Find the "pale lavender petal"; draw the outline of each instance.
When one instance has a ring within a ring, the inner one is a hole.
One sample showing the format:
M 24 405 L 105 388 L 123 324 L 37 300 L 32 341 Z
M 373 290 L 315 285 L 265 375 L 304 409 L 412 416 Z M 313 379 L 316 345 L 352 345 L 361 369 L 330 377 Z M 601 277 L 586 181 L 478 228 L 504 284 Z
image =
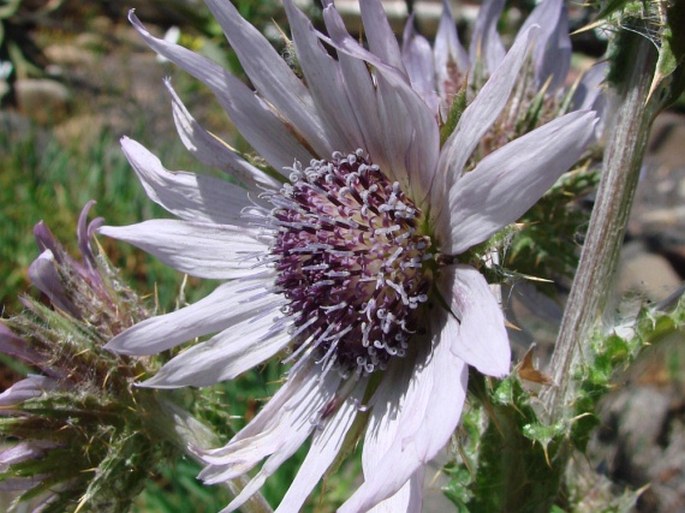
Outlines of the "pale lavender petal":
M 363 60 L 384 71 L 384 76 L 395 85 L 402 84 L 409 88 L 409 81 L 400 59 L 401 68 L 389 61 L 383 59 L 380 55 L 366 49 L 353 37 L 349 34 L 340 15 L 332 5 L 325 8 L 323 12 L 324 20 L 329 36 L 318 35 L 320 38 L 330 44 L 338 50 L 358 59 Z
M 361 14 L 364 27 L 366 40 L 372 53 L 379 56 L 382 60 L 401 71 L 406 77 L 401 55 L 401 51 L 394 33 L 383 8 L 381 0 L 365 0 L 360 3 Z
M 18 359 L 33 365 L 37 365 L 41 360 L 40 355 L 29 347 L 26 341 L 12 332 L 12 331 L 0 321 L 0 352 Z
M 602 113 L 604 105 L 603 86 L 608 70 L 608 62 L 601 62 L 595 64 L 586 71 L 583 76 L 574 93 L 571 103 L 571 110 L 583 110 L 588 109 L 597 111 L 601 119 L 603 118 Z
M 88 220 L 88 215 L 92 207 L 96 204 L 96 200 L 90 200 L 85 204 L 80 213 L 77 224 L 77 238 L 80 252 L 84 262 L 89 270 L 88 275 L 91 279 L 95 280 L 99 283 L 102 283 L 102 279 L 96 268 L 96 259 L 92 247 L 92 239 L 97 229 L 104 223 L 104 219 L 101 217 L 96 218 L 89 223 Z
M 15 463 L 31 459 L 43 453 L 43 451 L 26 442 L 21 442 L 8 448 L 3 449 L 0 453 L 0 472 L 6 472 L 7 467 Z
M 436 171 L 439 152 L 439 132 L 435 118 L 437 110 L 431 113 L 416 94 L 403 88 L 395 88 L 379 76 L 379 93 L 381 122 L 384 127 L 385 145 L 389 159 L 389 168 L 382 170 L 388 175 L 398 181 L 404 191 L 410 191 L 411 196 L 419 207 L 423 208 Z
M 264 458 L 277 451 L 283 446 L 286 435 L 291 428 L 298 428 L 310 433 L 319 421 L 319 412 L 330 400 L 334 398 L 340 383 L 340 378 L 332 373 L 322 378 L 319 367 L 310 358 L 299 371 L 290 375 L 287 380 L 250 423 L 238 432 L 226 446 L 201 453 L 201 458 L 210 465 L 200 473 L 200 477 L 207 482 L 214 483 L 233 478 L 250 469 Z
M 48 297 L 52 305 L 74 316 L 78 317 L 79 313 L 78 310 L 70 300 L 63 284 L 56 266 L 56 260 L 52 251 L 46 248 L 30 265 L 28 271 L 29 278 L 32 284 Z
M 384 129 L 379 111 L 380 108 L 376 86 L 365 62 L 357 57 L 341 51 L 338 56 L 343 78 L 343 82 L 348 98 L 355 103 L 355 107 L 352 111 L 357 120 L 362 141 L 362 147 L 368 151 L 372 161 L 382 169 L 390 169 L 390 153 L 386 147 L 383 135 Z M 329 33 L 339 32 L 339 38 L 343 38 L 353 46 L 355 42 L 347 33 L 341 18 L 333 8 L 327 6 L 324 12 L 324 19 Z M 397 80 L 402 81 L 402 77 L 398 75 Z
M 355 102 L 355 107 L 352 112 L 356 119 L 359 127 L 361 140 L 361 147 L 368 151 L 372 161 L 384 169 L 388 167 L 387 151 L 380 136 L 382 130 L 376 89 L 371 76 L 365 62 L 342 52 L 338 56 L 346 94 L 350 100 Z
M 373 162 L 383 169 L 389 168 L 387 152 L 381 134 L 383 129 L 380 118 L 376 86 L 367 66 L 364 61 L 345 52 L 338 52 L 338 58 L 341 74 L 341 80 L 348 98 L 355 107 L 351 113 L 356 118 L 362 143 L 361 147 L 367 150 Z M 347 32 L 341 19 L 333 7 L 331 0 L 324 0 L 324 21 L 329 32 L 337 31 L 341 38 L 347 38 L 352 39 Z M 402 80 L 398 73 L 397 80 Z
M 332 372 L 322 379 L 319 369 L 310 367 L 303 374 L 301 383 L 296 387 L 283 386 L 281 390 L 286 389 L 287 393 L 275 396 L 262 411 L 266 410 L 271 402 L 282 405 L 279 410 L 270 409 L 271 415 L 263 429 L 253 436 L 240 438 L 240 433 L 224 448 L 208 452 L 202 458 L 211 464 L 201 472 L 200 477 L 208 483 L 220 482 L 242 474 L 266 456 L 270 454 L 259 471 L 240 493 L 221 513 L 228 513 L 237 509 L 262 486 L 267 478 L 302 445 L 316 427 L 319 413 L 334 396 L 341 379 Z M 243 431 L 247 430 L 257 421 L 256 417 Z
M 318 377 L 320 373 L 320 368 L 312 358 L 305 358 L 296 370 L 290 370 L 285 381 L 274 395 L 249 423 L 238 432 L 227 445 L 221 448 L 201 452 L 202 458 L 211 464 L 221 465 L 222 459 L 234 453 L 238 449 L 249 451 L 250 442 L 262 434 L 271 432 L 271 430 L 278 426 L 281 418 L 286 411 L 286 405 L 296 405 L 302 402 L 302 398 L 313 391 L 317 387 Z M 216 468 L 207 473 L 214 475 L 214 473 L 221 470 Z M 269 453 L 265 453 L 260 459 Z
M 434 44 L 434 58 L 438 91 L 442 102 L 441 109 L 446 109 L 461 86 L 460 81 L 468 72 L 470 64 L 468 55 L 458 39 L 458 35 L 449 0 L 443 0 L 443 12 L 439 24 Z M 442 111 L 443 118 L 447 115 Z
M 405 483 L 399 491 L 370 509 L 367 513 L 421 513 L 423 504 L 424 468 L 419 468 L 412 476 L 407 483 Z
M 56 258 L 60 258 L 65 254 L 63 246 L 57 240 L 54 235 L 44 222 L 45 221 L 39 221 L 34 227 L 34 236 L 38 247 L 40 251 L 50 250 Z
M 238 130 L 256 151 L 270 163 L 278 171 L 293 164 L 294 159 L 306 163 L 314 156 L 298 140 L 289 127 L 281 121 L 271 109 L 243 83 L 214 62 L 187 49 L 152 36 L 134 14 L 130 12 L 129 20 L 148 45 L 159 54 L 173 62 L 210 87 Z
M 308 496 L 341 451 L 347 433 L 355 418 L 367 385 L 366 380 L 362 380 L 357 386 L 355 391 L 345 400 L 331 418 L 324 420 L 325 425 L 314 432 L 310 448 L 295 478 L 291 483 L 287 491 L 275 513 L 286 513 L 300 510 Z
M 234 325 L 204 342 L 197 344 L 174 357 L 157 372 L 154 377 L 142 383 L 141 386 L 160 388 L 176 388 L 184 386 L 192 386 L 201 387 L 232 379 L 272 357 L 281 350 L 291 341 L 291 337 L 283 327 L 274 333 L 274 324 L 277 318 L 277 308 L 283 305 L 283 300 L 280 304 L 275 302 L 259 314 L 257 319 L 249 319 Z
M 507 333 L 505 328 L 502 310 L 484 277 L 474 268 L 463 264 L 441 269 L 440 291 L 443 298 L 448 304 L 453 315 L 449 315 L 446 322 L 445 329 L 453 354 L 475 368 L 480 372 L 489 376 L 502 377 L 508 374 L 511 360 L 511 351 Z
M 462 73 L 466 73 L 470 67 L 470 63 L 468 55 L 459 40 L 456 25 L 449 0 L 443 0 L 443 10 L 439 24 L 434 44 L 434 56 L 437 73 L 439 77 L 443 74 L 448 71 L 448 64 L 451 60 L 457 66 L 457 70 Z M 442 80 L 446 79 L 443 75 Z
M 40 479 L 34 478 L 4 478 L 0 483 L 0 492 L 16 492 L 28 490 L 32 488 L 36 485 L 40 483 Z
M 484 67 L 484 71 L 488 74 L 492 74 L 500 64 L 504 58 L 506 52 L 497 30 L 497 24 L 504 7 L 505 0 L 485 0 L 480 7 L 478 16 L 474 26 L 471 44 L 469 50 L 469 55 L 472 65 L 480 61 Z
M 556 180 L 578 160 L 594 137 L 594 126 L 597 120 L 595 112 L 577 111 L 556 119 L 506 145 L 485 157 L 472 172 L 467 173 L 455 184 L 449 194 L 451 238 L 445 251 L 451 254 L 458 254 L 485 240 L 497 231 L 520 217 L 553 185 Z
M 266 189 L 279 189 L 281 184 L 250 164 L 244 159 L 236 154 L 226 143 L 207 131 L 194 119 L 171 86 L 170 81 L 165 79 L 165 85 L 172 99 L 172 113 L 179 136 L 185 147 L 201 162 L 209 166 L 223 170 L 250 191 L 257 192 Z
M 257 240 L 256 235 L 250 228 L 231 225 L 218 225 L 207 223 L 179 221 L 170 219 L 156 219 L 126 226 L 104 226 L 99 229 L 99 233 L 132 244 L 154 256 L 164 263 L 182 272 L 199 277 L 213 279 L 231 279 L 256 275 L 261 269 L 256 269 L 257 257 L 265 255 L 268 248 L 264 243 Z
M 56 447 L 54 443 L 43 440 L 34 440 L 29 442 L 19 442 L 9 447 L 3 448 L 0 452 L 0 473 L 5 473 L 11 465 L 23 462 L 31 459 L 35 460 L 41 458 L 45 454 L 45 450 Z M 28 490 L 41 483 L 41 476 L 33 476 L 29 478 L 4 478 L 0 480 L 0 492 L 14 492 Z M 7 440 L 2 443 L 6 444 Z
M 331 5 L 324 10 L 324 18 L 331 38 L 330 43 L 339 51 L 347 53 L 352 57 L 365 60 L 377 68 L 376 72 L 378 111 L 382 131 L 374 136 L 378 139 L 376 144 L 384 147 L 385 162 L 374 161 L 392 179 L 397 180 L 405 191 L 412 191 L 412 196 L 418 204 L 423 204 L 435 174 L 439 143 L 439 131 L 435 119 L 436 111 L 430 109 L 408 83 L 404 75 L 397 70 L 363 48 L 348 34 L 338 12 Z
M 165 168 L 157 157 L 139 143 L 124 136 L 121 141 L 122 150 L 134 169 L 149 198 L 179 218 L 190 221 L 211 222 L 218 224 L 238 224 L 241 218 L 241 210 L 251 204 L 245 191 L 237 186 L 216 178 L 181 171 L 171 172 Z
M 518 79 L 520 70 L 526 58 L 530 39 L 536 28 L 531 28 L 519 37 L 506 55 L 505 59 L 482 88 L 461 116 L 457 126 L 445 143 L 441 153 L 439 167 L 441 173 L 449 174 L 457 178 L 462 173 L 464 165 L 481 139 L 497 118 L 508 101 L 512 90 Z
M 265 37 L 252 25 L 242 18 L 230 1 L 209 0 L 205 2 L 221 26 L 228 40 L 239 59 L 243 69 L 259 94 L 270 102 L 295 128 L 301 134 L 320 156 L 325 157 L 338 148 L 331 136 L 329 128 L 320 118 L 309 91 Z M 292 31 L 295 38 L 295 27 L 291 24 Z M 298 51 L 298 59 L 302 58 Z
M 34 227 L 33 231 L 37 246 L 41 252 L 50 251 L 56 263 L 66 268 L 74 270 L 83 275 L 85 270 L 82 264 L 71 257 L 65 250 L 62 244 L 59 242 L 42 219 Z
M 46 449 L 50 449 L 56 447 L 55 443 L 45 440 L 32 440 L 28 442 L 18 442 L 13 445 L 0 450 L 0 472 L 6 472 L 7 468 L 11 465 L 31 459 L 35 459 L 40 457 L 44 454 Z M 7 443 L 5 440 L 3 443 Z
M 447 443 L 459 420 L 465 398 L 468 373 L 467 365 L 451 353 L 449 333 L 443 329 L 445 314 L 432 319 L 432 328 L 435 333 L 431 355 L 420 360 L 413 368 L 409 364 L 408 381 L 402 383 L 401 376 L 405 373 L 399 372 L 393 376 L 385 375 L 372 401 L 373 407 L 369 421 L 362 459 L 365 481 L 340 509 L 338 513 L 348 513 L 364 511 L 395 494 Z
M 520 30 L 523 32 L 533 25 L 539 25 L 542 29 L 537 37 L 533 54 L 533 62 L 535 69 L 536 87 L 540 87 L 550 78 L 550 88 L 554 88 L 562 84 L 567 77 L 570 66 L 572 48 L 569 33 L 567 12 L 563 0 L 543 0 L 530 14 Z
M 349 153 L 362 146 L 359 126 L 354 115 L 355 105 L 345 93 L 343 78 L 339 63 L 330 56 L 326 50 L 322 47 L 316 32 L 307 17 L 293 4 L 292 0 L 285 0 L 284 5 L 289 22 L 299 62 L 318 111 L 324 116 L 325 125 L 330 133 L 331 146 L 329 152 L 323 156 L 327 157 L 334 151 Z
M 445 200 L 445 191 L 449 189 L 460 179 L 467 161 L 482 138 L 495 121 L 507 103 L 512 90 L 518 79 L 519 71 L 526 59 L 529 40 L 535 28 L 533 27 L 518 37 L 502 63 L 493 74 L 461 116 L 456 128 L 443 145 L 438 164 L 437 179 L 431 190 L 433 213 L 438 225 L 437 230 L 439 234 L 448 230 L 451 222 Z
M 412 15 L 407 22 L 404 31 L 402 49 L 402 57 L 413 89 L 417 91 L 429 108 L 435 112 L 437 112 L 439 101 L 436 91 L 435 77 L 436 73 L 433 64 L 433 53 L 430 44 L 426 38 L 416 32 L 414 28 L 414 17 Z
M 421 388 L 421 383 L 427 381 L 425 377 L 421 382 L 419 375 L 414 376 L 414 366 L 425 373 L 426 369 L 421 367 L 421 359 L 425 359 L 426 355 L 422 352 L 420 357 L 390 362 L 381 382 L 369 403 L 371 410 L 366 430 L 362 455 L 362 463 L 364 475 L 369 476 L 378 471 L 378 460 L 390 450 L 394 441 L 402 436 L 400 430 L 405 427 L 408 433 L 415 429 L 421 417 L 415 418 L 414 427 L 408 425 L 407 419 L 412 417 L 413 410 L 406 405 L 411 402 L 415 404 L 428 402 L 429 386 Z M 423 345 L 431 344 L 427 338 L 423 337 L 414 342 Z
M 0 352 L 22 361 L 39 369 L 46 375 L 55 379 L 59 379 L 64 377 L 64 372 L 50 365 L 40 353 L 32 348 L 24 339 L 16 335 L 6 326 L 0 321 Z
M 248 284 L 238 281 L 233 281 L 222 284 L 206 297 L 188 306 L 166 314 L 149 318 L 135 325 L 114 337 L 104 348 L 121 354 L 134 355 L 151 355 L 169 349 L 194 338 L 220 331 L 259 314 L 261 310 L 281 300 L 278 296 L 254 298 L 255 292 L 252 281 Z
M 0 394 L 0 406 L 4 407 L 16 405 L 33 398 L 41 396 L 47 391 L 54 390 L 57 386 L 57 382 L 48 377 L 39 375 L 29 375 L 28 377 L 16 383 Z

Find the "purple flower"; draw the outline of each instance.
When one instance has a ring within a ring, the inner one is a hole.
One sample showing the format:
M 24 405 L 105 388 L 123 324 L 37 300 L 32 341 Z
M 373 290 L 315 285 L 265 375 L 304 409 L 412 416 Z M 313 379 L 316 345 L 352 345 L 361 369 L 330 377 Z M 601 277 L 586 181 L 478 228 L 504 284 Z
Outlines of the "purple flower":
M 606 63 L 596 64 L 585 73 L 580 81 L 570 78 L 572 48 L 569 33 L 567 8 L 564 0 L 545 0 L 538 3 L 520 29 L 519 34 L 524 34 L 531 26 L 540 25 L 530 55 L 530 63 L 519 72 L 514 96 L 490 130 L 495 149 L 521 133 L 517 126 L 530 124 L 531 113 L 536 112 L 537 126 L 570 110 L 589 109 L 600 111 L 604 100 L 600 85 L 606 73 Z M 439 105 L 441 116 L 445 119 L 457 92 L 465 90 L 470 98 L 501 63 L 506 53 L 505 47 L 496 29 L 505 4 L 504 0 L 485 0 L 479 11 L 468 50 L 461 45 L 451 13 L 450 2 L 444 1 L 444 8 L 432 50 L 429 42 L 414 30 L 413 20 L 409 20 L 404 31 L 402 45 L 402 59 L 412 83 L 428 103 Z
M 235 511 L 309 438 L 312 446 L 277 511 L 297 511 L 357 429 L 355 422 L 365 426 L 362 460 L 364 482 L 338 511 L 420 511 L 424 465 L 446 444 L 458 423 L 465 397 L 469 365 L 488 376 L 503 377 L 509 372 L 510 350 L 500 306 L 477 267 L 483 264 L 469 251 L 521 216 L 579 158 L 594 136 L 595 112 L 578 111 L 562 116 L 492 151 L 466 173 L 474 151 L 507 104 L 534 41 L 544 31 L 532 25 L 521 32 L 460 117 L 457 125 L 441 145 L 438 89 L 416 79 L 421 60 L 405 59 L 378 0 L 360 2 L 368 50 L 348 33 L 330 1 L 323 10 L 328 36 L 318 33 L 290 0 L 284 2 L 303 79 L 299 77 L 260 34 L 227 1 L 207 0 L 254 87 L 254 91 L 213 62 L 186 49 L 152 36 L 132 13 L 129 18 L 149 46 L 208 85 L 242 135 L 267 164 L 252 164 L 205 130 L 193 119 L 169 84 L 174 117 L 182 142 L 202 161 L 225 170 L 240 186 L 216 178 L 165 169 L 157 158 L 138 143 L 124 137 L 122 147 L 151 199 L 179 218 L 151 220 L 125 227 L 102 226 L 100 233 L 132 243 L 186 274 L 223 281 L 210 296 L 177 311 L 148 319 L 112 338 L 107 347 L 121 354 L 148 356 L 213 333 L 174 357 L 145 385 L 163 388 L 208 385 L 233 378 L 271 358 L 286 354 L 284 361 L 291 364 L 284 384 L 257 416 L 224 447 L 201 454 L 207 465 L 201 476 L 208 484 L 234 479 L 263 462 L 260 470 L 224 511 Z
M 11 491 L 14 496 L 12 511 L 67 511 L 81 504 L 96 512 L 111 508 L 124 511 L 138 494 L 151 465 L 161 457 L 164 443 L 156 426 L 152 430 L 136 407 L 148 414 L 158 404 L 148 399 L 132 386 L 135 377 L 145 372 L 144 364 L 117 357 L 102 349 L 104 342 L 147 315 L 136 296 L 120 281 L 106 259 L 95 254 L 90 244 L 94 230 L 102 224 L 102 219 L 86 221 L 92 201 L 82 210 L 77 229 L 81 259 L 72 258 L 42 221 L 33 228 L 40 252 L 29 268 L 29 278 L 43 294 L 44 303 L 23 297 L 24 311 L 0 322 L 0 352 L 24 362 L 42 373 L 29 375 L 0 394 L 0 436 L 5 442 L 0 451 L 0 491 Z M 160 407 L 155 422 L 166 412 Z

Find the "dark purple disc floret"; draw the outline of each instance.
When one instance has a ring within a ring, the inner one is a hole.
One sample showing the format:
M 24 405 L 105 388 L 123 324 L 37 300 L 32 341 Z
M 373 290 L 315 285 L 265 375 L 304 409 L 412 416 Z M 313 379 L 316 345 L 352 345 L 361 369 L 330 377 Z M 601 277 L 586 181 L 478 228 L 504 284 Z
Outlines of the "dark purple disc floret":
M 272 214 L 277 233 L 272 251 L 278 276 L 276 282 L 277 290 L 289 300 L 286 311 L 295 318 L 293 332 L 296 344 L 303 350 L 315 346 L 325 370 L 334 366 L 345 375 L 353 370 L 366 374 L 385 367 L 390 356 L 403 356 L 407 350 L 409 337 L 418 330 L 418 308 L 428 300 L 432 274 L 424 263 L 433 259 L 430 237 L 420 232 L 421 212 L 402 191 L 398 182 L 390 182 L 377 165 L 371 164 L 361 149 L 346 156 L 336 152 L 330 160 L 312 160 L 307 168 L 297 165 L 291 170 L 290 181 L 279 193 L 269 196 L 274 208 Z

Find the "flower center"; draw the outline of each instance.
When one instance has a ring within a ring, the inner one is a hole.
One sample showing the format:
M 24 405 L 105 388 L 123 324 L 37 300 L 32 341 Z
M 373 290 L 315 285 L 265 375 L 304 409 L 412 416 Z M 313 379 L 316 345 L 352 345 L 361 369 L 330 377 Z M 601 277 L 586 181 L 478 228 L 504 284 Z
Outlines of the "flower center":
M 336 152 L 330 160 L 312 160 L 306 169 L 297 163 L 290 174 L 290 183 L 269 198 L 273 205 L 272 220 L 278 230 L 271 250 L 277 271 L 276 288 L 289 300 L 284 312 L 294 317 L 293 334 L 298 352 L 314 348 L 325 370 L 335 366 L 344 376 L 354 371 L 365 375 L 384 368 L 391 357 L 405 355 L 411 335 L 420 329 L 418 323 L 420 306 L 427 301 L 431 282 L 431 273 L 426 263 L 433 259 L 430 237 L 420 233 L 418 227 L 422 213 L 401 190 L 398 182 L 391 183 L 377 165 L 371 164 L 361 149 L 346 156 Z

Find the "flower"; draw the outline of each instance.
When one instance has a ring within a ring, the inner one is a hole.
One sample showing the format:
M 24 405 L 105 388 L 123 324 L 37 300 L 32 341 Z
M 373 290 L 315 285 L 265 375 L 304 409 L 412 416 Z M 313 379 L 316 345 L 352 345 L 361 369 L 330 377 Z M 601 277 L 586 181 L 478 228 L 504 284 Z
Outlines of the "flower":
M 103 226 L 98 232 L 136 245 L 186 274 L 223 281 L 209 296 L 179 310 L 147 319 L 111 339 L 107 348 L 126 355 L 151 355 L 213 333 L 174 357 L 143 385 L 164 388 L 206 386 L 233 378 L 275 356 L 284 354 L 290 366 L 285 383 L 253 420 L 223 447 L 200 454 L 207 464 L 200 477 L 212 484 L 243 475 L 265 460 L 260 469 L 224 511 L 235 511 L 309 438 L 311 448 L 277 511 L 297 511 L 342 449 L 365 425 L 362 461 L 364 481 L 338 511 L 420 511 L 424 465 L 446 444 L 458 423 L 465 398 L 469 365 L 488 376 L 503 377 L 509 372 L 510 351 L 502 313 L 470 250 L 522 215 L 578 159 L 594 136 L 595 112 L 578 111 L 559 117 L 489 153 L 467 173 L 464 167 L 505 106 L 539 31 L 534 25 L 521 32 L 442 143 L 440 106 L 412 79 L 379 0 L 360 2 L 368 50 L 348 33 L 330 0 L 323 13 L 328 35 L 319 34 L 290 0 L 284 2 L 303 79 L 298 76 L 256 29 L 241 17 L 231 2 L 206 0 L 248 75 L 254 91 L 212 61 L 150 34 L 132 12 L 130 20 L 150 47 L 209 86 L 235 125 L 266 165 L 252 164 L 198 125 L 167 81 L 179 137 L 202 162 L 222 168 L 239 184 L 193 173 L 168 171 L 154 155 L 137 142 L 125 137 L 121 145 L 150 198 L 179 219 L 155 219 L 124 227 Z
M 531 26 L 540 25 L 535 46 L 530 55 L 530 61 L 518 74 L 514 94 L 485 138 L 482 145 L 494 149 L 523 133 L 521 127 L 527 131 L 571 110 L 590 109 L 600 112 L 603 108 L 604 99 L 600 85 L 606 75 L 607 63 L 601 62 L 594 65 L 577 80 L 569 78 L 572 52 L 566 3 L 562 0 L 546 0 L 538 3 L 520 28 L 519 33 L 525 33 Z M 415 31 L 413 21 L 409 20 L 403 34 L 402 55 L 411 82 L 426 96 L 439 103 L 441 115 L 445 120 L 459 91 L 463 90 L 469 95 L 475 94 L 502 61 L 506 53 L 505 47 L 497 31 L 497 25 L 505 4 L 504 0 L 485 0 L 479 10 L 468 51 L 461 45 L 452 16 L 450 2 L 444 1 L 444 8 L 430 59 L 430 45 L 426 39 Z
M 137 297 L 118 278 L 105 259 L 92 250 L 91 241 L 94 230 L 103 223 L 101 218 L 87 223 L 87 214 L 94 202 L 88 202 L 78 220 L 77 237 L 82 259 L 73 259 L 42 221 L 35 226 L 34 233 L 41 253 L 29 266 L 29 277 L 46 299 L 45 303 L 22 297 L 25 311 L 0 323 L 0 352 L 24 362 L 41 374 L 30 374 L 0 394 L 0 438 L 4 441 L 0 453 L 0 492 L 11 492 L 15 497 L 9 511 L 76 511 L 85 506 L 94 511 L 122 511 L 128 508 L 140 491 L 152 465 L 168 450 L 173 437 L 163 437 L 156 424 L 163 414 L 171 425 L 173 416 L 144 389 L 140 390 L 132 386 L 136 377 L 147 371 L 143 362 L 126 360 L 103 350 L 104 342 L 135 322 L 148 316 Z
M 409 76 L 416 89 L 426 96 L 440 102 L 443 112 L 448 109 L 454 97 L 467 81 L 476 91 L 503 60 L 506 53 L 505 47 L 497 31 L 497 24 L 504 8 L 505 0 L 485 0 L 479 10 L 468 51 L 461 44 L 453 18 L 449 1 L 443 1 L 444 7 L 432 52 L 429 41 L 415 31 L 413 20 L 409 20 L 403 33 L 402 56 Z M 519 32 L 524 33 L 533 25 L 540 25 L 536 46 L 532 54 L 532 65 L 517 77 L 538 92 L 546 81 L 550 81 L 552 90 L 564 82 L 570 67 L 571 49 L 566 8 L 563 0 L 547 0 L 539 3 L 527 18 Z M 532 73 L 531 81 L 527 76 L 528 72 Z

